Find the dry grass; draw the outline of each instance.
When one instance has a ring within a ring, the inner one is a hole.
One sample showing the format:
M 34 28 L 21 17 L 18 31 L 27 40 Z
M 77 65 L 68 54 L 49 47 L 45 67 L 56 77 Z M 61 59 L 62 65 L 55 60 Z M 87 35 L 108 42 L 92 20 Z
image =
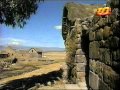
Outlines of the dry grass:
M 4 79 L 8 77 L 15 76 L 17 76 L 24 73 L 33 71 L 34 70 L 40 69 L 41 67 L 49 65 L 54 63 L 63 62 L 65 61 L 66 53 L 64 52 L 47 52 L 43 54 L 43 58 L 42 58 L 39 60 L 34 59 L 30 60 L 28 60 L 30 59 L 26 57 L 26 59 L 20 59 L 22 58 L 18 59 L 18 62 L 9 66 L 7 71 L 4 71 L 0 73 L 0 78 L 3 79 L 4 77 Z M 10 61 L 14 59 L 6 58 L 8 59 L 3 59 L 3 61 L 8 62 L 12 62 Z
M 60 68 L 61 68 L 63 63 L 57 63 L 53 64 L 44 66 L 39 69 L 35 70 L 31 72 L 26 73 L 16 76 L 6 78 L 1 80 L 0 83 L 0 84 L 4 84 L 11 81 L 18 79 L 26 78 L 36 76 L 38 76 L 49 73 L 50 72 L 60 70 Z
M 43 53 L 43 57 L 45 57 L 51 60 L 54 60 L 60 62 L 58 61 L 62 62 L 60 61 L 65 61 L 66 56 L 66 52 L 45 52 L 47 53 Z

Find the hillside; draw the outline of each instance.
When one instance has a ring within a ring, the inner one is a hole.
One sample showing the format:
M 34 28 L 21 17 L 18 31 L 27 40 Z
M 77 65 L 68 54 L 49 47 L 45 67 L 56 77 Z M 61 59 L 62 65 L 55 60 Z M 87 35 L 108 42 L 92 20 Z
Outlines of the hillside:
M 82 19 L 86 17 L 88 17 L 94 15 L 95 10 L 99 7 L 103 7 L 103 5 L 89 5 L 85 4 L 87 5 L 83 4 L 85 5 L 81 4 L 71 3 L 67 3 L 64 8 L 65 11 L 66 9 L 66 13 L 69 20 L 74 21 L 76 17 L 77 18 L 82 18 Z M 68 11 L 69 11 L 69 12 L 68 13 Z M 65 14 L 65 13 L 64 12 L 64 14 Z
M 36 48 L 40 49 L 44 52 L 64 52 L 65 50 L 65 48 L 53 47 L 34 47 L 20 46 L 11 46 L 13 49 L 18 50 L 29 50 L 31 48 Z M 0 50 L 4 50 L 7 46 L 0 46 Z

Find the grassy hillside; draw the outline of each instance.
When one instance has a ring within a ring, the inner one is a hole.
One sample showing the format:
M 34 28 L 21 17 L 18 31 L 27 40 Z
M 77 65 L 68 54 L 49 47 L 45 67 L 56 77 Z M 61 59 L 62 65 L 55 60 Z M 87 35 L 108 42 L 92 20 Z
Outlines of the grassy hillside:
M 66 10 L 67 8 L 68 14 L 67 16 L 69 20 L 74 20 L 76 18 L 82 18 L 82 19 L 86 17 L 94 15 L 95 11 L 98 7 L 103 7 L 103 5 L 87 5 L 72 3 L 67 3 L 65 6 Z

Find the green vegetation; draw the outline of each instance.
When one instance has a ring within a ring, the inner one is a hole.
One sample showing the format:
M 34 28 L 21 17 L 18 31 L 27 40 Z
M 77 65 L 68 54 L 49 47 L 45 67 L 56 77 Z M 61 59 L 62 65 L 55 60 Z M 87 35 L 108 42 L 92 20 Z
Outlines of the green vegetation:
M 44 1 L 42 0 L 0 0 L 0 22 L 1 24 L 12 25 L 13 27 L 17 26 L 22 27 L 26 24 L 26 20 L 28 20 L 32 14 L 35 14 L 38 7 L 39 1 Z
M 74 21 L 76 17 L 77 18 L 82 18 L 82 19 L 93 15 L 94 14 L 96 9 L 99 7 L 103 7 L 103 5 L 87 5 L 81 4 L 71 3 L 67 3 L 65 6 L 66 10 L 67 8 L 68 13 L 67 18 L 68 16 L 68 20 Z
M 77 33 L 74 29 L 70 36 L 69 33 L 66 39 L 66 51 L 68 55 L 67 58 L 68 61 L 71 61 L 76 52 L 76 47 L 77 49 L 76 42 L 75 44 L 76 40 L 75 42 Z

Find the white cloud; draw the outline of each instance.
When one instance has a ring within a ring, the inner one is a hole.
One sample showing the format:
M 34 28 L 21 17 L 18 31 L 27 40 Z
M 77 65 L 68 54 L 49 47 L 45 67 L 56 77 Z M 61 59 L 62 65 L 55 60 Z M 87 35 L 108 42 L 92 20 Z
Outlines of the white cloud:
M 57 30 L 62 30 L 62 26 L 60 25 L 58 25 L 53 27 Z
M 22 39 L 12 38 L 1 38 L 0 41 L 3 41 L 1 42 L 9 45 L 21 45 L 25 43 L 26 43 L 26 41 Z
M 19 42 L 13 42 L 15 41 L 8 43 L 11 45 L 21 45 L 21 43 Z

